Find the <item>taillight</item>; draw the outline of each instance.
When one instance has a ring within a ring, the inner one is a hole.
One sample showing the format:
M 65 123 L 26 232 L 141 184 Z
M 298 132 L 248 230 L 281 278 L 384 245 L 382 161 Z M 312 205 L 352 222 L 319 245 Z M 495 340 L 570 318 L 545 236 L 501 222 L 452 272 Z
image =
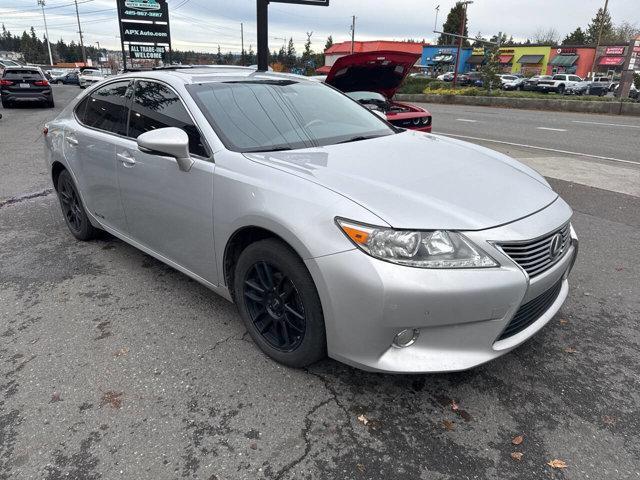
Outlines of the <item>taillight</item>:
M 9 86 L 14 84 L 14 82 L 7 80 L 3 79 L 1 80 L 0 81 L 0 85 Z
M 34 85 L 39 86 L 49 86 L 49 82 L 46 80 L 39 80 L 34 82 Z

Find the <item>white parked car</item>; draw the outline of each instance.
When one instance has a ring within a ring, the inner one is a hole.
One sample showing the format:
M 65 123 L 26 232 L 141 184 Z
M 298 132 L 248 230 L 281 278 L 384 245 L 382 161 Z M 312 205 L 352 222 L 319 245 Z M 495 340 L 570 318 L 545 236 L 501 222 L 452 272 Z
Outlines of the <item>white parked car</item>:
M 78 76 L 80 88 L 85 88 L 94 84 L 102 80 L 105 78 L 101 71 L 96 69 L 85 69 L 81 71 L 79 77 Z
M 580 84 L 583 80 L 582 78 L 576 75 L 568 74 L 555 74 L 551 80 L 539 80 L 537 86 L 537 90 L 543 92 L 555 92 L 563 95 L 567 89 L 572 89 Z

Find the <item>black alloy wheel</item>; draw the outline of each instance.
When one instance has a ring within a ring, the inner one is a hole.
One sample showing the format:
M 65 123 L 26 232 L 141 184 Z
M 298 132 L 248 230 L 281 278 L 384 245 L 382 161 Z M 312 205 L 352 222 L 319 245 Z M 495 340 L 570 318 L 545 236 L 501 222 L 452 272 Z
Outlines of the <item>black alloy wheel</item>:
M 91 225 L 71 176 L 67 170 L 63 170 L 58 177 L 57 188 L 57 193 L 59 198 L 62 211 L 67 225 L 72 234 L 79 240 L 89 240 L 95 237 L 97 230 Z
M 299 294 L 291 280 L 277 268 L 263 260 L 253 265 L 246 275 L 244 283 L 244 298 L 251 321 L 262 337 L 275 349 L 282 352 L 290 352 L 295 350 L 303 340 L 306 328 L 306 316 Z
M 293 249 L 278 239 L 268 238 L 249 245 L 241 253 L 234 268 L 233 285 L 233 297 L 248 332 L 258 347 L 271 358 L 287 366 L 297 368 L 305 367 L 326 357 L 326 334 L 321 303 L 315 284 L 305 264 Z

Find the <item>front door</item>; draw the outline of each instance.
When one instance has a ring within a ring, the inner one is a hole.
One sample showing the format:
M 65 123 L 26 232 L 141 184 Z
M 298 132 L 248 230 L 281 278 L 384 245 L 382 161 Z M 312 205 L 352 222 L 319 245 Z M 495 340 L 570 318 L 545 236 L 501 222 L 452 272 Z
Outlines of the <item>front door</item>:
M 172 261 L 214 284 L 218 284 L 213 235 L 213 189 L 214 167 L 200 134 L 182 101 L 171 88 L 160 82 L 138 80 L 134 88 L 134 95 L 129 114 L 128 139 L 121 139 L 116 147 L 117 169 L 121 196 L 126 214 L 129 234 L 132 238 L 167 259 Z M 186 131 L 190 140 L 190 152 L 195 162 L 190 171 L 186 172 L 180 170 L 174 158 L 141 152 L 137 147 L 135 140 L 137 136 L 147 131 L 165 127 L 177 127 Z

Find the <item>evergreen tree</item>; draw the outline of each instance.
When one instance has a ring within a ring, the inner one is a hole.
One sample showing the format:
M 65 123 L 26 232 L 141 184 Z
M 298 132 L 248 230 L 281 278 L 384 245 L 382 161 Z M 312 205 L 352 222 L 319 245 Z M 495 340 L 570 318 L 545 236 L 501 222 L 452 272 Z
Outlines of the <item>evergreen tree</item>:
M 443 32 L 459 35 L 461 30 L 465 7 L 463 3 L 457 2 L 455 6 L 451 8 L 451 9 L 443 26 Z M 458 44 L 459 38 L 444 34 L 441 34 L 437 43 L 439 45 L 449 45 Z M 464 30 L 463 35 L 468 36 L 468 18 Z M 466 40 L 463 41 L 463 46 L 469 46 L 469 42 Z
M 217 46 L 216 60 L 216 64 L 221 65 L 222 65 L 224 61 L 223 56 L 221 52 L 220 45 Z
M 333 39 L 331 35 L 329 35 L 325 43 L 325 47 L 324 49 L 325 51 L 329 49 L 334 44 Z
M 606 43 L 613 37 L 614 30 L 612 21 L 609 12 L 605 12 L 601 7 L 595 16 L 588 25 L 586 31 L 586 39 L 589 44 L 597 44 L 600 29 L 602 26 L 602 33 L 601 42 Z
M 581 27 L 577 27 L 574 31 L 566 36 L 562 41 L 562 45 L 583 45 L 587 44 L 587 39 L 585 33 Z

